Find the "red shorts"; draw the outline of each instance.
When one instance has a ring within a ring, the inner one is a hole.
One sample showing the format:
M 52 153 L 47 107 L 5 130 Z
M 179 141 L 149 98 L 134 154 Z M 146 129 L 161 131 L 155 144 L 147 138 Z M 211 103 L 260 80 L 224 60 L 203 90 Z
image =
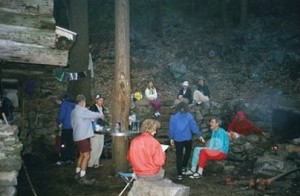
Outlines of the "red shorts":
M 75 141 L 76 147 L 77 145 L 77 150 L 82 153 L 89 152 L 91 151 L 90 140 L 91 139 L 83 139 L 85 140 Z

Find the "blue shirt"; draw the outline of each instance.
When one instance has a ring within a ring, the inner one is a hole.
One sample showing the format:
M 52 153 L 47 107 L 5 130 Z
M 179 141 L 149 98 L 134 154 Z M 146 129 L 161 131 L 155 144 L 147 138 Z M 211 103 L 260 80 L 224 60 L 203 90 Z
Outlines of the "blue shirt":
M 71 102 L 63 101 L 59 109 L 58 114 L 56 120 L 56 121 L 58 124 L 62 124 L 62 129 L 72 129 L 71 122 L 71 113 L 74 108 L 75 108 L 75 104 Z
M 192 140 L 193 134 L 197 135 L 198 137 L 202 136 L 201 130 L 200 130 L 198 125 L 194 119 L 191 113 L 187 112 L 177 112 L 176 114 L 171 116 L 170 120 L 169 133 L 169 137 L 175 141 L 181 142 L 182 141 L 187 141 Z
M 226 154 L 228 153 L 229 147 L 229 140 L 228 133 L 222 128 L 218 128 L 217 130 L 213 130 L 212 133 L 210 141 L 208 147 L 209 149 L 221 151 Z

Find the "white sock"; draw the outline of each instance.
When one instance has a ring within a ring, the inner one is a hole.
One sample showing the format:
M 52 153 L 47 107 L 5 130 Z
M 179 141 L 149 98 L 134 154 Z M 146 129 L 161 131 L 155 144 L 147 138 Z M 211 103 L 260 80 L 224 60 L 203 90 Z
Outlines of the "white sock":
M 203 168 L 199 167 L 198 170 L 198 172 L 201 176 L 203 172 Z
M 192 172 L 196 172 L 196 166 L 192 166 L 191 169 Z
M 81 168 L 77 167 L 76 168 L 76 174 L 80 172 L 81 170 Z
M 80 177 L 82 177 L 86 175 L 86 171 L 82 170 L 80 172 Z

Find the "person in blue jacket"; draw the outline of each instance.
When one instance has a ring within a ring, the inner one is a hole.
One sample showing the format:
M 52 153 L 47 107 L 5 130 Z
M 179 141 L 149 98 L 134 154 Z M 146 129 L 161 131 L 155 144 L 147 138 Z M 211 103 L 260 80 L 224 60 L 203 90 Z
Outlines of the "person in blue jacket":
M 67 94 L 62 97 L 62 102 L 60 106 L 56 120 L 56 121 L 59 126 L 61 130 L 61 150 L 60 148 L 61 154 L 61 160 L 55 163 L 58 165 L 65 164 L 63 163 L 69 164 L 73 162 L 75 158 L 75 148 L 73 138 L 73 130 L 71 124 L 71 113 L 72 111 L 75 107 L 75 103 L 71 101 Z
M 170 144 L 175 145 L 176 153 L 177 180 L 182 180 L 182 174 L 185 174 L 187 165 L 191 154 L 192 146 L 192 139 L 194 133 L 199 138 L 200 142 L 205 142 L 202 136 L 202 133 L 192 115 L 189 111 L 188 104 L 185 102 L 180 102 L 175 109 L 175 114 L 171 116 L 170 120 L 169 131 Z
M 228 134 L 224 129 L 220 127 L 221 123 L 221 121 L 219 118 L 213 117 L 210 122 L 210 125 L 212 132 L 211 138 L 207 147 L 201 148 L 203 147 L 197 147 L 194 149 L 192 161 L 192 165 L 191 170 L 187 171 L 185 175 L 190 175 L 189 177 L 192 179 L 198 179 L 202 177 L 203 170 L 208 160 L 222 160 L 226 158 L 227 158 L 227 154 L 229 149 L 229 138 Z M 198 171 L 196 171 L 197 169 L 197 164 L 198 166 Z

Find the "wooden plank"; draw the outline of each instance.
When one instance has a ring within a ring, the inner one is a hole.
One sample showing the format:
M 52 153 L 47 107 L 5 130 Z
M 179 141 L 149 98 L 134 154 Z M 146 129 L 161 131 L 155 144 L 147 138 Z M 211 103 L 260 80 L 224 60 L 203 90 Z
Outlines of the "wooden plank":
M 55 21 L 53 17 L 54 16 L 45 15 L 41 15 L 37 13 L 35 14 L 30 14 L 22 12 L 20 12 L 17 10 L 5 9 L 0 7 L 0 23 L 3 24 L 7 24 L 17 26 L 24 26 L 37 28 L 42 29 L 55 29 Z
M 19 63 L 23 63 L 45 65 L 66 66 L 68 61 L 68 50 L 59 50 L 55 48 L 55 22 L 53 16 L 54 0 L 0 0 L 0 58 L 8 62 Z
M 26 27 L 6 25 L 0 24 L 0 39 L 14 41 L 14 42 L 31 44 L 40 45 L 46 47 L 54 48 L 55 46 L 55 33 L 53 29 L 53 31 L 38 29 Z
M 54 0 L 1 0 L 0 5 L 1 7 L 6 8 L 13 9 L 17 10 L 21 12 L 32 13 L 37 13 L 52 16 L 53 12 L 54 2 Z
M 64 50 L 58 50 L 54 48 L 49 48 L 39 45 L 14 42 L 14 41 L 0 39 L 0 58 L 1 58 L 6 61 L 11 62 L 27 63 L 36 64 L 51 65 L 62 66 L 66 66 L 67 64 L 68 58 L 68 51 Z

